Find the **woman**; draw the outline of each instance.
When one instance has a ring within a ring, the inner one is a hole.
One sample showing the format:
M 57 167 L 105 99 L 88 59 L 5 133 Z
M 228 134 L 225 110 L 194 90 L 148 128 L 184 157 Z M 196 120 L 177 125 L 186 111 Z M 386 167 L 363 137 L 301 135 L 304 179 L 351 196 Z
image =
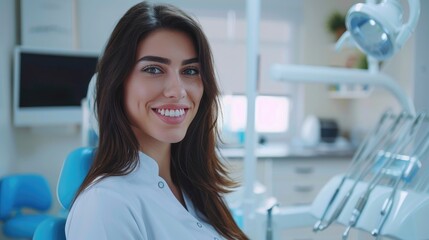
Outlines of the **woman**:
M 92 166 L 78 193 L 67 220 L 66 235 L 68 239 L 151 239 L 248 239 L 235 223 L 222 197 L 234 185 L 216 154 L 215 147 L 217 135 L 216 126 L 218 104 L 217 99 L 219 92 L 214 73 L 211 52 L 207 40 L 198 23 L 180 10 L 170 5 L 153 5 L 143 2 L 131 8 L 120 20 L 111 35 L 97 69 L 98 74 L 96 88 L 96 108 L 99 124 L 99 146 Z

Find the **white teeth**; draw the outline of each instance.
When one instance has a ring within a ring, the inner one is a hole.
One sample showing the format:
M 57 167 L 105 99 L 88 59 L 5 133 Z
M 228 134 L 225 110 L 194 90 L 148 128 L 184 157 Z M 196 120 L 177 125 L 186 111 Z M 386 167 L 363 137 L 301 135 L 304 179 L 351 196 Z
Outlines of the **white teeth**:
M 183 109 L 174 109 L 176 110 L 172 109 L 170 110 L 168 109 L 157 109 L 157 111 L 160 115 L 170 117 L 179 117 L 185 114 L 185 110 Z

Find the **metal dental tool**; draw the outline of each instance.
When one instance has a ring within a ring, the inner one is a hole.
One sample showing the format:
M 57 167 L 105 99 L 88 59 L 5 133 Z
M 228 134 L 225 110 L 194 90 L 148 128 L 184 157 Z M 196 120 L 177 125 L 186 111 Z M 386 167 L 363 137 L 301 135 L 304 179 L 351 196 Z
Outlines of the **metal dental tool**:
M 405 130 L 399 134 L 399 135 L 393 143 L 386 152 L 390 152 L 392 154 L 386 155 L 387 159 L 382 158 L 381 166 L 376 172 L 373 176 L 367 187 L 365 191 L 359 198 L 352 212 L 352 216 L 350 217 L 348 225 L 341 238 L 344 240 L 348 239 L 349 232 L 351 228 L 355 226 L 367 202 L 372 191 L 377 185 L 384 175 L 383 171 L 394 161 L 396 154 L 393 153 L 401 152 L 406 148 L 413 138 L 417 133 L 423 119 L 422 114 L 419 114 L 413 121 L 409 128 L 405 128 Z
M 332 205 L 344 183 L 347 178 L 351 177 L 354 170 L 360 162 L 365 155 L 363 153 L 368 152 L 372 142 L 376 138 L 378 134 L 382 133 L 382 128 L 386 121 L 394 114 L 388 109 L 381 117 L 378 122 L 375 128 L 368 134 L 367 134 L 365 138 L 359 146 L 351 161 L 351 162 L 345 174 L 342 178 L 338 186 L 333 194 L 330 199 L 320 219 L 315 223 L 313 227 L 313 231 L 324 230 L 320 227 L 322 226 L 326 227 L 330 224 L 323 224 L 325 220 L 326 215 Z
M 408 188 L 408 189 L 418 193 L 423 193 L 427 194 L 429 189 L 429 156 L 427 155 L 429 152 L 426 152 L 419 160 L 423 163 L 421 167 L 418 172 L 414 178 L 413 182 L 404 184 L 404 188 Z M 428 130 L 428 135 L 429 135 L 429 123 L 426 125 Z M 426 137 L 422 138 L 428 140 L 429 142 L 429 136 L 424 136 Z M 429 116 L 426 116 L 426 121 L 429 122 Z
M 405 114 L 400 114 L 391 125 L 384 134 L 377 135 L 377 138 L 373 142 L 373 143 L 370 147 L 366 149 L 365 154 L 362 155 L 363 160 L 372 159 L 374 158 L 374 154 L 369 156 L 372 152 L 376 152 L 375 149 L 378 149 L 377 146 L 384 143 L 385 139 L 389 139 L 390 135 L 394 134 L 397 128 L 403 121 Z M 328 226 L 336 219 L 337 219 L 348 200 L 352 194 L 354 189 L 358 182 L 357 180 L 352 187 L 346 194 L 342 200 L 339 204 L 330 218 L 325 224 L 320 226 L 319 229 L 322 230 Z M 365 176 L 368 171 L 370 164 L 363 161 L 364 166 L 363 170 L 355 169 L 358 174 L 358 180 Z
M 374 229 L 371 233 L 374 236 L 378 238 L 383 227 L 392 209 L 397 190 L 401 181 L 407 183 L 411 182 L 419 169 L 421 168 L 421 163 L 420 159 L 422 159 L 427 152 L 429 148 L 429 130 L 428 132 L 414 150 L 413 152 L 404 164 L 400 166 L 401 170 L 400 176 L 397 177 L 393 186 L 392 191 L 388 198 L 385 201 L 380 212 L 382 217 L 378 227 Z
M 272 240 L 273 238 L 272 220 L 272 211 L 274 207 L 279 206 L 278 202 L 271 207 L 267 209 L 267 223 L 266 236 L 266 240 Z
M 358 168 L 356 171 L 357 177 L 354 183 L 344 196 L 333 213 L 328 220 L 319 225 L 319 230 L 325 229 L 334 221 L 338 218 L 342 211 L 352 194 L 359 181 L 369 172 L 372 164 L 372 159 L 375 159 L 377 155 L 377 151 L 376 151 L 379 147 L 384 145 L 387 140 L 391 138 L 391 136 L 395 134 L 398 129 L 400 130 L 405 121 L 403 121 L 407 115 L 404 113 L 400 113 L 395 119 L 389 127 L 381 134 L 375 136 L 378 136 L 374 139 L 372 144 L 366 149 L 364 154 L 361 155 L 363 160 L 367 160 L 360 172 Z

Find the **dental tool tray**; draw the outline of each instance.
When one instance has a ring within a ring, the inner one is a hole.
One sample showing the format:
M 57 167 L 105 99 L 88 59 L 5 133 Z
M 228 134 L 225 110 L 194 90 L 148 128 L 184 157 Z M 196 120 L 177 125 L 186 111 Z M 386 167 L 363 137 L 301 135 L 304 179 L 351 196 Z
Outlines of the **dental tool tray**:
M 427 224 L 429 213 L 429 195 L 425 193 L 421 193 L 412 191 L 401 191 L 396 192 L 395 200 L 392 210 L 382 230 L 382 235 L 388 237 L 392 237 L 396 239 L 429 239 L 429 230 Z M 369 197 L 368 203 L 355 227 L 356 228 L 370 233 L 378 226 L 380 219 L 380 212 L 385 200 L 391 192 L 392 188 L 385 186 L 377 185 Z M 311 214 L 317 218 L 320 218 L 332 195 L 340 183 L 342 176 L 340 175 L 331 179 L 321 190 L 311 205 Z M 344 225 L 348 225 L 350 216 L 361 194 L 367 188 L 367 183 L 363 182 L 359 182 L 356 188 L 342 212 L 336 221 Z M 334 210 L 336 205 L 338 205 L 346 191 L 352 184 L 352 180 L 347 180 L 335 201 L 332 204 L 331 210 Z M 328 215 L 333 213 L 328 212 Z

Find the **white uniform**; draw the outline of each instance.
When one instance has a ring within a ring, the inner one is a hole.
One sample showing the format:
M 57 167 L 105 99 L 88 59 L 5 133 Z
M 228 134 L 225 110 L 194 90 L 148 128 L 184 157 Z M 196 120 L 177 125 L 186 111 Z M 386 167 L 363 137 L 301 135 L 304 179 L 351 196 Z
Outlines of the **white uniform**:
M 216 240 L 224 239 L 210 224 L 205 221 L 205 217 L 197 210 L 187 196 L 183 194 L 187 209 L 177 200 L 164 180 L 158 175 L 159 168 L 155 160 L 140 152 L 140 163 L 134 171 L 127 175 L 121 176 L 108 177 L 90 186 L 80 194 L 69 213 L 66 224 L 66 236 L 68 240 L 162 240 L 177 239 Z

